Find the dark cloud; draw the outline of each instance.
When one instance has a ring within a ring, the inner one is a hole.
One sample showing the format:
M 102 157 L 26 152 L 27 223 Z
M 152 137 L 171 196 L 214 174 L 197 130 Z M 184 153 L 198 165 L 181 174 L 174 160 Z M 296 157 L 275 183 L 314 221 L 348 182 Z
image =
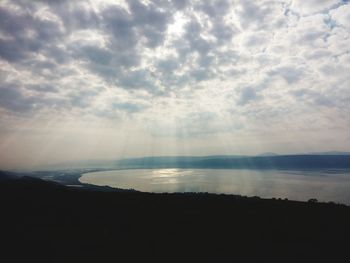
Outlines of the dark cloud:
M 210 17 L 217 19 L 220 19 L 229 12 L 230 12 L 231 8 L 231 1 L 223 0 L 216 0 L 214 1 L 210 1 L 200 2 L 198 7 L 200 7 L 198 9 L 204 12 Z
M 157 70 L 163 74 L 171 74 L 180 67 L 180 64 L 177 58 L 175 57 L 170 57 L 166 59 L 162 59 L 158 61 L 156 66 Z
M 174 48 L 176 48 L 179 55 L 179 58 L 185 61 L 190 54 L 197 53 L 201 56 L 205 56 L 209 52 L 211 48 L 211 44 L 201 36 L 202 28 L 201 24 L 199 22 L 196 17 L 191 17 L 190 21 L 186 23 L 185 28 L 185 33 L 182 39 L 174 43 Z
M 164 39 L 164 33 L 172 17 L 171 13 L 159 10 L 154 4 L 145 5 L 138 1 L 128 1 L 130 13 L 126 10 L 118 6 L 107 7 L 101 14 L 102 24 L 106 29 L 112 33 L 113 38 L 112 41 L 115 46 L 123 50 L 133 48 L 144 39 L 146 40 L 146 46 L 153 48 L 159 45 L 161 45 Z
M 115 109 L 123 111 L 129 113 L 136 113 L 141 111 L 148 107 L 144 106 L 146 105 L 142 105 L 128 102 L 123 102 L 125 103 L 113 103 L 113 109 Z
M 31 12 L 26 9 L 20 10 L 23 12 L 11 12 L 10 9 L 5 9 L 4 7 L 0 7 L 0 31 L 5 37 L 4 39 L 0 39 L 0 57 L 11 62 L 12 61 L 18 61 L 40 52 L 51 43 L 57 41 L 62 38 L 63 32 L 58 23 L 50 20 L 42 19 L 39 17 L 34 17 Z
M 231 8 L 231 1 L 223 0 L 218 0 L 214 1 L 210 1 L 202 2 L 199 5 L 199 9 L 206 14 L 212 23 L 212 27 L 209 31 L 217 40 L 218 44 L 222 44 L 227 42 L 231 40 L 237 30 L 231 25 L 227 25 L 225 21 L 224 22 L 224 17 L 230 12 Z
M 32 17 L 27 14 L 16 14 L 15 12 L 11 12 L 9 9 L 0 6 L 0 25 L 1 31 L 9 35 L 15 34 L 16 35 L 24 34 L 29 25 L 28 26 L 28 22 L 32 22 L 33 21 Z
M 277 3 L 266 3 L 268 4 L 259 3 L 259 4 L 254 1 L 239 1 L 240 7 L 237 11 L 238 15 L 239 15 L 241 27 L 244 29 L 248 28 L 261 29 L 270 27 L 273 23 L 275 19 L 274 17 L 275 13 L 273 12 L 273 8 Z
M 133 24 L 137 29 L 138 34 L 138 38 L 143 37 L 147 38 L 146 46 L 151 47 L 155 47 L 163 43 L 164 37 L 164 33 L 172 17 L 169 9 L 168 12 L 159 10 L 155 4 L 151 3 L 147 6 L 143 4 L 136 0 L 131 0 L 133 1 L 128 1 L 129 7 L 132 13 L 133 17 Z
M 291 93 L 294 97 L 296 99 L 300 100 L 304 102 L 310 103 L 314 105 L 328 107 L 333 107 L 337 105 L 340 105 L 338 100 L 338 102 L 331 98 L 326 96 L 320 92 L 310 90 L 306 89 L 300 89 L 296 90 L 291 92 Z
M 247 88 L 243 88 L 240 92 L 239 98 L 237 104 L 243 106 L 257 100 L 261 98 L 261 97 L 257 92 L 255 88 L 251 87 L 245 87 Z
M 56 93 L 58 92 L 58 88 L 55 86 L 51 84 L 47 84 L 43 83 L 44 84 L 34 84 L 26 85 L 26 88 L 30 90 L 38 91 L 39 92 L 43 92 Z
M 96 90 L 89 90 L 83 89 L 76 92 L 73 92 L 67 96 L 68 101 L 67 102 L 70 107 L 75 108 L 86 108 L 90 106 L 93 100 L 98 93 L 98 91 Z
M 6 87 L 3 83 L 0 88 L 0 107 L 18 113 L 27 112 L 33 109 L 35 105 L 35 103 L 37 99 L 33 97 L 28 97 L 23 94 L 20 90 L 19 87 L 14 84 L 13 85 L 9 84 L 6 85 Z
M 83 45 L 85 44 L 79 45 L 80 44 L 71 47 L 71 49 L 72 55 L 77 59 L 86 60 L 90 63 L 100 65 L 110 65 L 113 53 L 109 50 L 108 50 L 91 45 Z
M 151 76 L 146 70 L 136 70 L 134 71 L 126 71 L 123 75 L 119 76 L 118 80 L 118 84 L 122 87 L 124 87 L 134 89 L 145 89 L 152 90 L 156 87 L 154 83 L 154 81 L 152 81 Z
M 288 66 L 283 66 L 274 69 L 269 72 L 270 75 L 272 76 L 276 75 L 281 77 L 286 80 L 289 84 L 292 84 L 298 82 L 302 77 L 304 73 L 302 72 L 304 72 L 301 68 L 297 68 Z
M 181 10 L 187 7 L 190 2 L 190 0 L 173 0 L 171 1 L 172 5 L 176 8 L 175 9 Z M 160 0 L 154 2 L 160 2 L 158 1 L 164 2 L 166 1 Z

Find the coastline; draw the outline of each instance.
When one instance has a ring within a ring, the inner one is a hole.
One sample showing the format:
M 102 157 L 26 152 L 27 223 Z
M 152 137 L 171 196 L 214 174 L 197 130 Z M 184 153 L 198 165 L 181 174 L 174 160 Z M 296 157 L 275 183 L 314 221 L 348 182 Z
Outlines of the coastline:
M 98 185 L 83 183 L 79 180 L 83 175 L 88 173 L 103 172 L 115 171 L 124 170 L 131 170 L 146 169 L 142 167 L 138 168 L 122 167 L 124 168 L 109 168 L 101 169 L 103 168 L 80 169 L 53 170 L 43 171 L 36 171 L 28 173 L 24 173 L 23 175 L 31 177 L 38 178 L 48 181 L 55 182 L 66 186 L 72 188 L 79 190 L 88 190 L 108 192 L 132 192 L 149 193 L 160 194 L 163 192 L 142 191 L 131 188 L 122 188 L 105 185 Z M 303 199 L 298 199 L 288 198 L 280 196 L 265 196 L 257 194 L 235 193 L 230 193 L 210 192 L 202 191 L 186 192 L 177 191 L 173 192 L 168 192 L 166 193 L 191 194 L 207 194 L 216 195 L 239 196 L 251 198 L 254 197 L 258 197 L 262 199 L 271 200 L 285 200 L 283 199 L 299 202 L 307 202 L 308 200 L 315 199 L 320 203 L 329 203 L 334 204 L 347 205 L 346 202 L 330 200 L 323 200 L 313 196 L 309 198 Z M 166 169 L 172 169 L 175 167 L 168 167 Z

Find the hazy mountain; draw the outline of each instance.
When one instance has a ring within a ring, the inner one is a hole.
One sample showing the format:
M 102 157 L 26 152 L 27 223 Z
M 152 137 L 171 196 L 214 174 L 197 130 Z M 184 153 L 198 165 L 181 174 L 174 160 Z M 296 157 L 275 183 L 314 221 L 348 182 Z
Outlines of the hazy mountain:
M 124 167 L 134 167 L 135 165 L 139 166 L 164 165 L 174 165 L 179 164 L 190 163 L 202 160 L 215 159 L 239 158 L 246 157 L 242 155 L 214 155 L 212 156 L 155 156 L 149 157 L 131 158 L 115 160 L 87 160 L 67 162 L 38 167 L 36 168 L 39 170 L 45 169 L 46 170 L 72 169 L 86 169 L 97 168 L 110 169 Z
M 332 168 L 350 168 L 350 155 L 286 155 L 284 156 L 268 156 L 246 157 L 222 157 L 200 158 L 181 158 L 177 159 L 151 158 L 147 158 L 124 160 L 119 161 L 119 165 L 122 167 L 139 168 L 163 168 L 167 167 L 190 168 L 212 168 L 253 169 L 309 169 Z
M 344 152 L 333 152 L 326 152 L 288 155 L 279 155 L 275 153 L 263 153 L 257 156 L 228 155 L 206 156 L 162 156 L 134 158 L 115 160 L 88 160 L 84 161 L 63 163 L 44 167 L 46 169 L 92 169 L 90 168 L 105 169 L 132 168 L 222 168 L 245 169 L 307 169 L 330 168 L 350 168 L 350 153 Z
M 333 151 L 332 151 L 329 151 L 325 152 L 313 152 L 307 154 L 314 155 L 350 155 L 350 152 Z
M 278 156 L 279 154 L 271 152 L 264 152 L 266 153 L 262 153 L 256 156 Z

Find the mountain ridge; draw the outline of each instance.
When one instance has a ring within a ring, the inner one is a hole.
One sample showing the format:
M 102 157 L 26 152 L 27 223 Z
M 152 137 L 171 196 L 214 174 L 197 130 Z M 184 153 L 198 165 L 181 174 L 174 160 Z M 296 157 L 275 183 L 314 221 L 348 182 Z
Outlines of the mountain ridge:
M 79 169 L 89 168 L 110 169 L 145 168 L 227 168 L 268 169 L 266 168 L 289 169 L 328 168 L 350 168 L 350 153 L 344 152 L 333 152 L 308 153 L 300 154 L 285 154 L 281 155 L 273 153 L 265 153 L 256 156 L 240 155 L 221 155 L 199 156 L 150 156 L 134 158 L 130 158 L 111 160 L 90 160 L 76 161 L 40 167 L 40 169 Z

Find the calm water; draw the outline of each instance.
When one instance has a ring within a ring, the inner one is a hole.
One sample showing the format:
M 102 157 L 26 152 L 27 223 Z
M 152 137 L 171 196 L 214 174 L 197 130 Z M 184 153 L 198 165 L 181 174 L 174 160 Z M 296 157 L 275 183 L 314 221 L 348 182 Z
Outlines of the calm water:
M 325 171 L 292 171 L 270 170 L 265 171 L 249 170 L 217 169 L 134 169 L 132 170 L 118 170 L 98 172 L 84 174 L 79 180 L 83 183 L 87 183 L 102 186 L 108 185 L 108 186 L 127 189 L 134 189 L 147 192 L 200 192 L 221 193 L 236 194 L 250 196 L 259 196 L 265 198 L 287 198 L 293 200 L 300 200 L 304 201 L 312 198 L 316 198 L 320 201 L 332 201 L 344 203 L 350 205 L 350 171 L 339 170 Z

